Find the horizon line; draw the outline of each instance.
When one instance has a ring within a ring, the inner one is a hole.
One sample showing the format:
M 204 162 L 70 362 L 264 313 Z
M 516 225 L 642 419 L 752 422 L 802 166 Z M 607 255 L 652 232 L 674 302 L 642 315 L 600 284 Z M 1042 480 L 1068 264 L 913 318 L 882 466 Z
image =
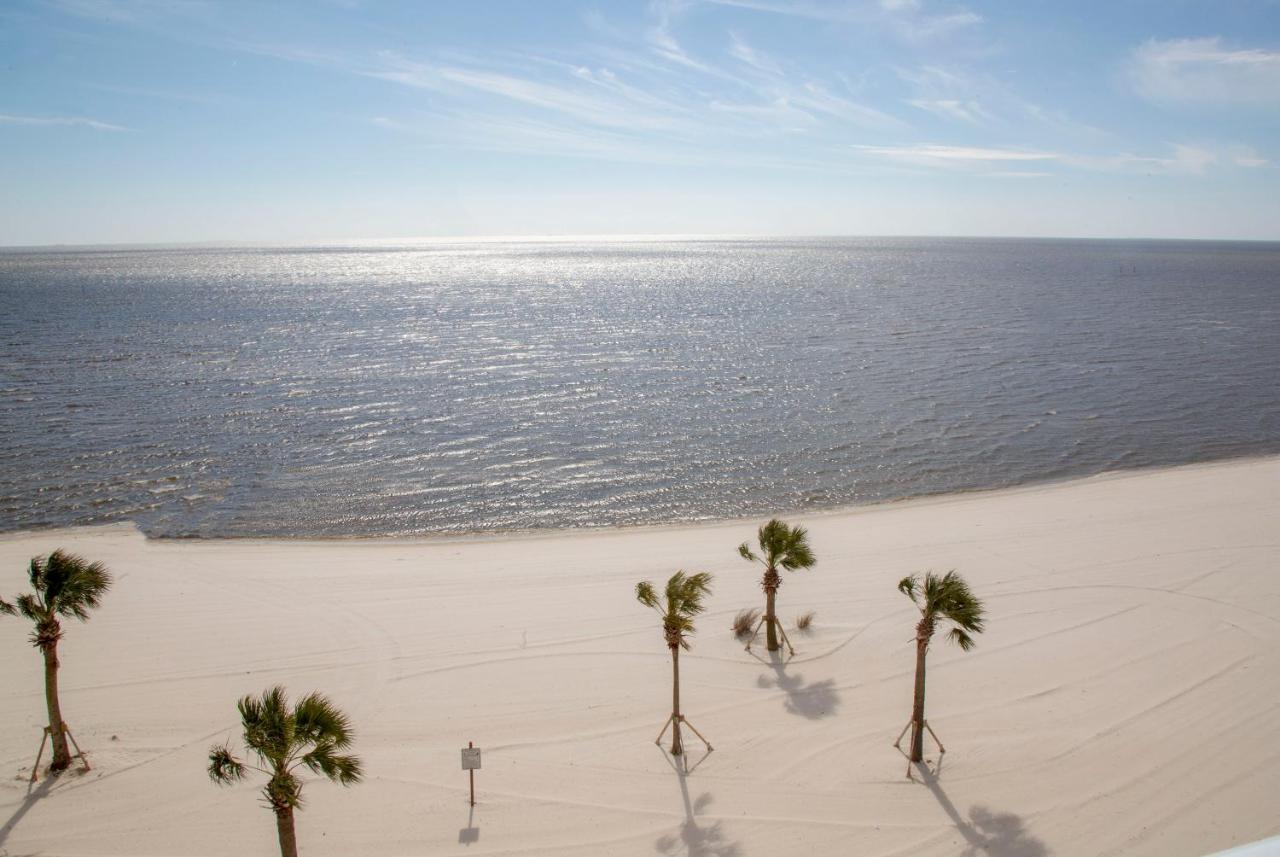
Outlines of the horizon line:
M 1140 241 L 1163 242 L 1253 243 L 1259 244 L 1280 243 L 1280 238 L 1177 237 L 1143 235 L 1121 236 L 1029 234 L 1013 235 L 987 234 L 827 233 L 567 233 L 542 234 L 405 236 L 401 237 L 280 240 L 207 239 L 164 241 L 56 242 L 36 244 L 0 244 L 0 252 L 46 251 L 208 249 L 324 248 L 357 246 L 384 247 L 419 244 L 550 243 L 588 242 L 615 243 L 730 241 L 833 240 L 889 239 L 904 240 L 1011 240 L 1130 242 Z

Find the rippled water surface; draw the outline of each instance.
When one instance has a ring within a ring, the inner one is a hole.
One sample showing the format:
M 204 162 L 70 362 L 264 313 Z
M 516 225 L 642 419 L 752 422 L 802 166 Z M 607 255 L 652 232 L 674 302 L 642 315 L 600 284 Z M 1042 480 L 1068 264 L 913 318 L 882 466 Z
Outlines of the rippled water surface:
M 0 253 L 0 528 L 7 530 L 130 519 L 152 536 L 365 535 L 608 525 L 767 514 L 1094 473 L 1102 470 L 1280 451 L 1280 244 L 863 239 L 636 243 L 484 243 L 334 248 Z

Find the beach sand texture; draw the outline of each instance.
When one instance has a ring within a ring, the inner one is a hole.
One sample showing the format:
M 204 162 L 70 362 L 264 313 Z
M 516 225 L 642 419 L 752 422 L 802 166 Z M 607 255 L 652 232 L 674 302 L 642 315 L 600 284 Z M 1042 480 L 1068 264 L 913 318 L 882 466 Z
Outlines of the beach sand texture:
M 26 560 L 60 546 L 110 565 L 117 584 L 87 625 L 70 622 L 61 648 L 63 712 L 94 768 L 26 789 L 43 722 L 42 669 L 23 620 L 0 617 L 0 853 L 12 855 L 269 855 L 277 853 L 273 816 L 257 802 L 259 781 L 218 789 L 204 775 L 209 745 L 239 736 L 235 700 L 280 682 L 295 696 L 319 688 L 352 716 L 368 781 L 349 789 L 309 781 L 297 827 L 303 855 L 716 855 L 1197 855 L 1280 831 L 1280 458 L 1272 457 L 801 516 L 820 562 L 813 571 L 786 575 L 778 600 L 789 630 L 799 612 L 818 611 L 812 634 L 791 632 L 799 653 L 786 664 L 747 654 L 728 629 L 737 609 L 762 605 L 758 569 L 734 553 L 760 521 L 544 535 L 411 541 L 147 541 L 127 525 L 0 537 L 0 593 L 10 598 L 24 587 Z M 960 570 L 988 607 L 988 630 L 967 655 L 937 637 L 930 653 L 927 716 L 948 748 L 939 775 L 905 779 L 905 759 L 891 744 L 910 714 L 915 610 L 894 584 L 908 572 Z M 657 618 L 633 600 L 637 580 L 663 581 L 677 568 L 714 572 L 714 594 L 681 667 L 684 712 L 717 748 L 707 757 L 689 740 L 691 775 L 681 776 L 653 741 L 670 709 L 670 665 Z M 458 753 L 469 739 L 484 750 L 473 811 Z

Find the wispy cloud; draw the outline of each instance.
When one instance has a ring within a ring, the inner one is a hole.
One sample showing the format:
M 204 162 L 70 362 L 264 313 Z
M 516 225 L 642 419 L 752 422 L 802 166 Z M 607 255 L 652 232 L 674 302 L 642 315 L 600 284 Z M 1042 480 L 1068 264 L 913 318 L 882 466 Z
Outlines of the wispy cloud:
M 849 97 L 844 79 L 816 80 L 761 51 L 728 31 L 728 55 L 746 67 L 735 74 L 705 58 L 688 53 L 672 33 L 683 7 L 669 2 L 653 6 L 653 27 L 638 32 L 615 29 L 601 13 L 588 17 L 588 25 L 603 37 L 603 43 L 583 45 L 580 51 L 560 57 L 529 54 L 452 55 L 450 59 L 407 57 L 393 51 L 341 55 L 286 45 L 244 44 L 242 49 L 292 62 L 323 66 L 428 92 L 431 100 L 417 108 L 432 110 L 442 140 L 457 140 L 468 132 L 480 137 L 504 116 L 511 121 L 502 128 L 524 128 L 540 153 L 560 145 L 565 153 L 633 160 L 647 151 L 657 160 L 687 145 L 705 162 L 719 162 L 724 156 L 758 150 L 764 141 L 781 133 L 796 141 L 803 134 L 813 156 L 842 136 L 860 135 L 865 130 L 906 129 L 907 122 Z M 490 116 L 487 130 L 463 118 Z M 788 151 L 782 160 L 801 160 L 805 153 Z M 384 127 L 397 120 L 387 115 Z
M 433 74 L 442 82 L 456 85 L 512 100 L 534 107 L 567 114 L 588 123 L 606 126 L 659 129 L 671 127 L 671 119 L 660 114 L 638 112 L 633 105 L 622 104 L 599 97 L 593 93 L 576 91 L 565 87 L 494 71 L 445 67 L 434 70 Z M 613 91 L 621 95 L 624 102 L 629 101 L 626 90 L 616 86 Z
M 959 120 L 975 124 L 981 124 L 994 118 L 977 101 L 964 101 L 957 99 L 911 99 L 907 103 L 914 107 L 942 118 Z
M 7 114 L 0 114 L 0 124 L 35 126 L 54 126 L 85 127 L 97 130 L 108 131 L 129 131 L 126 127 L 86 117 L 52 117 L 26 116 Z
M 1045 162 L 1057 160 L 1062 156 L 1057 153 L 1024 149 L 959 146 L 936 144 L 919 144 L 903 146 L 878 146 L 856 145 L 855 149 L 868 155 L 884 158 L 912 165 L 936 168 L 955 168 L 970 169 L 975 167 L 988 168 L 995 164 L 1004 164 L 1012 162 Z
M 895 70 L 898 77 L 914 91 L 914 97 L 905 100 L 908 105 L 943 119 L 981 125 L 994 121 L 996 117 L 984 103 L 993 101 L 1010 102 L 1009 95 L 999 83 L 984 79 L 964 71 L 935 64 L 928 64 L 916 67 L 900 67 Z
M 1219 162 L 1219 156 L 1212 150 L 1199 146 L 1184 144 L 1172 144 L 1170 155 L 1163 157 L 1124 155 L 1115 160 L 1120 167 L 1130 167 L 1169 174 L 1201 175 L 1210 167 Z
M 1133 51 L 1129 71 L 1134 87 L 1141 95 L 1156 101 L 1212 104 L 1251 103 L 1272 105 L 1280 102 L 1280 52 L 1261 49 L 1226 47 L 1220 37 L 1147 41 Z
M 712 101 L 708 106 L 712 111 L 744 118 L 757 123 L 762 122 L 775 129 L 791 132 L 798 132 L 814 128 L 819 121 L 810 113 L 783 99 L 770 103 L 764 104 L 747 104 Z
M 1175 176 L 1202 176 L 1214 169 L 1228 169 L 1232 168 L 1251 169 L 1268 166 L 1271 162 L 1259 155 L 1252 147 L 1237 145 L 1221 145 L 1178 143 L 1168 143 L 1164 155 L 1144 155 L 1129 153 L 1108 156 L 1074 155 L 1064 158 L 1064 162 L 1080 168 L 1104 171 L 1116 171 Z
M 696 141 L 677 140 L 658 148 L 649 140 L 618 131 L 602 131 L 585 135 L 574 125 L 552 120 L 523 119 L 503 114 L 479 114 L 469 110 L 460 112 L 421 113 L 406 117 L 377 116 L 371 119 L 372 124 L 392 132 L 409 135 L 432 148 L 464 148 L 471 150 L 656 165 L 703 166 L 713 164 L 719 168 L 818 172 L 825 175 L 846 175 L 864 173 L 839 153 L 821 152 L 805 155 L 791 153 L 785 157 L 763 153 L 722 149 L 712 152 Z
M 781 76 L 783 71 L 774 59 L 750 46 L 739 34 L 730 32 L 731 41 L 729 52 L 732 56 L 758 72 L 774 76 Z
M 818 115 L 868 129 L 899 129 L 907 127 L 907 122 L 834 91 L 831 85 L 788 72 L 779 61 L 748 43 L 740 35 L 730 32 L 729 54 L 748 67 L 752 80 L 741 80 L 741 85 L 752 93 L 763 105 L 775 108 L 785 105 L 793 110 L 804 111 L 815 121 Z M 839 79 L 840 88 L 849 89 L 847 81 Z
M 677 0 L 655 0 L 649 6 L 655 21 L 654 25 L 647 30 L 646 37 L 650 50 L 658 56 L 670 63 L 716 77 L 730 77 L 726 73 L 708 63 L 691 56 L 682 46 L 673 33 L 673 20 L 683 9 L 686 4 Z
M 579 158 L 617 162 L 690 165 L 703 162 L 696 150 L 688 151 L 678 145 L 657 149 L 643 140 L 622 132 L 601 130 L 587 135 L 573 125 L 555 121 L 524 118 L 501 114 L 481 114 L 470 111 L 425 113 L 403 118 L 379 116 L 370 120 L 376 125 L 387 130 L 411 135 L 435 147 Z
M 855 150 L 865 155 L 889 160 L 902 164 L 933 169 L 969 172 L 992 176 L 1033 177 L 1048 175 L 1043 169 L 1029 171 L 1017 165 L 1061 166 L 1099 172 L 1122 172 L 1174 176 L 1201 176 L 1216 167 L 1256 168 L 1269 165 L 1269 161 L 1246 146 L 1219 147 L 1184 143 L 1168 144 L 1166 153 L 1157 155 L 1128 153 L 1112 154 L 1087 154 L 1019 148 L 962 146 L 931 144 L 892 146 L 854 146 Z
M 961 10 L 944 14 L 934 15 L 912 14 L 895 17 L 895 25 L 901 35 L 911 40 L 919 41 L 930 40 L 974 27 L 984 21 L 981 15 L 965 10 Z
M 1020 131 L 1029 125 L 1038 126 L 1051 131 L 1056 135 L 1079 140 L 1088 139 L 1096 140 L 1108 137 L 1106 132 L 1077 120 L 1060 111 L 1045 108 L 1023 97 L 1002 79 L 961 66 L 930 63 L 919 66 L 894 68 L 896 75 L 911 89 L 913 97 L 908 98 L 905 103 L 947 121 Z
M 860 127 L 874 129 L 900 129 L 909 127 L 909 123 L 889 114 L 832 92 L 819 83 L 810 81 L 804 84 L 797 90 L 792 90 L 790 96 L 797 105 L 844 120 Z
M 1246 168 L 1257 168 L 1271 165 L 1269 159 L 1260 156 L 1256 150 L 1248 146 L 1237 146 L 1232 149 L 1230 155 L 1231 159 L 1235 165 Z

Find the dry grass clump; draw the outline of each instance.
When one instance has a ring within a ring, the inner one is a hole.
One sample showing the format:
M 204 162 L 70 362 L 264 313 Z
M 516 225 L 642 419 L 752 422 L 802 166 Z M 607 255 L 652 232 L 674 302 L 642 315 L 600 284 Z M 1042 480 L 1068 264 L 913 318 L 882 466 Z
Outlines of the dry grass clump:
M 751 634 L 760 616 L 760 610 L 752 608 L 748 608 L 739 611 L 736 615 L 731 626 L 735 636 L 739 639 L 744 639 Z
M 798 630 L 805 632 L 809 632 L 813 621 L 816 615 L 816 611 L 810 611 L 800 615 L 796 618 L 795 625 Z

